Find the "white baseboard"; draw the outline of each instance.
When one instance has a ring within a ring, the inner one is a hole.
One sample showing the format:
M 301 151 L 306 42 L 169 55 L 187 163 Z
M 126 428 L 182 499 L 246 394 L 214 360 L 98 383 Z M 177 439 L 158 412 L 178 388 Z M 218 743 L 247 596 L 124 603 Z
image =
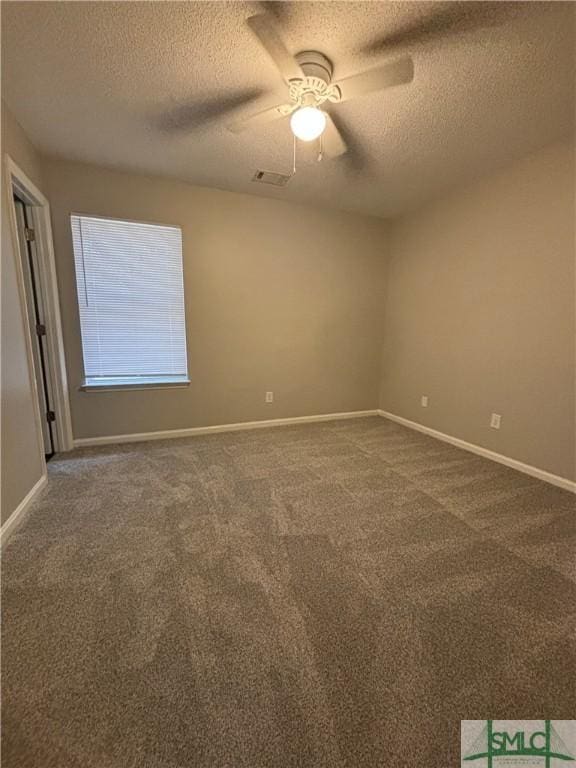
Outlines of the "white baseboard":
M 338 420 L 372 416 L 378 415 L 378 409 L 370 410 L 284 418 L 201 427 L 186 428 L 174 430 L 160 431 L 75 439 L 73 447 L 82 447 L 120 443 L 140 442 L 145 441 L 186 437 L 227 432 L 265 428 L 297 424 Z
M 45 473 L 37 482 L 24 498 L 2 526 L 0 530 L 0 538 L 1 546 L 5 547 L 10 536 L 22 522 L 31 503 L 47 483 L 47 476 Z
M 570 480 L 495 452 L 412 421 L 380 409 L 377 413 L 383 417 L 463 449 L 514 469 L 569 491 L 576 494 L 576 482 Z

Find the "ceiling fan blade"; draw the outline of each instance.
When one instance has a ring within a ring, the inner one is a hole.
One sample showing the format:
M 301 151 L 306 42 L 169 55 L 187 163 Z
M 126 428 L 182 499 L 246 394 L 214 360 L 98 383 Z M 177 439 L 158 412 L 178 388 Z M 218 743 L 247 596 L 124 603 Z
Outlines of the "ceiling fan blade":
M 160 130 L 167 133 L 190 132 L 225 116 L 241 107 L 246 107 L 251 103 L 256 101 L 263 96 L 263 90 L 255 88 L 241 90 L 236 93 L 226 94 L 213 98 L 200 99 L 179 105 L 169 111 L 163 113 L 156 121 Z
M 348 148 L 339 130 L 330 115 L 326 113 L 327 122 L 326 127 L 322 135 L 322 145 L 324 153 L 329 157 L 334 158 L 342 155 L 347 152 Z
M 341 102 L 369 93 L 390 87 L 411 82 L 414 75 L 414 67 L 411 57 L 405 57 L 398 60 L 345 79 L 336 83 L 341 93 Z
M 232 123 L 227 126 L 232 133 L 240 133 L 249 129 L 256 128 L 262 125 L 287 116 L 298 106 L 295 104 L 283 104 L 260 111 L 240 119 Z
M 295 59 L 286 47 L 279 32 L 274 20 L 270 14 L 258 14 L 248 18 L 247 23 L 253 33 L 267 52 L 275 64 L 283 78 L 288 84 L 291 79 L 302 79 L 304 76 L 302 71 Z
M 399 47 L 433 42 L 448 36 L 456 36 L 502 25 L 528 10 L 525 3 L 501 1 L 497 2 L 481 2 L 477 0 L 469 0 L 465 2 L 453 2 L 424 4 L 423 9 L 413 18 L 370 43 L 363 49 L 364 53 L 376 54 L 386 52 Z

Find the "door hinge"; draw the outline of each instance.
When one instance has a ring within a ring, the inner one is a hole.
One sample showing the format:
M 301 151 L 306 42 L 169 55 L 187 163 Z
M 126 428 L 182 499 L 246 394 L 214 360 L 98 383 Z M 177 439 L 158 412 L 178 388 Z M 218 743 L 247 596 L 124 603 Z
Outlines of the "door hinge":
M 36 334 L 39 336 L 45 336 L 46 334 L 46 326 L 43 324 L 40 323 L 36 324 Z
M 34 229 L 30 228 L 26 227 L 28 228 L 25 228 L 25 238 L 27 242 L 31 242 L 35 241 L 35 233 Z
M 47 422 L 54 422 L 56 418 L 55 413 L 54 411 L 50 410 L 46 413 Z

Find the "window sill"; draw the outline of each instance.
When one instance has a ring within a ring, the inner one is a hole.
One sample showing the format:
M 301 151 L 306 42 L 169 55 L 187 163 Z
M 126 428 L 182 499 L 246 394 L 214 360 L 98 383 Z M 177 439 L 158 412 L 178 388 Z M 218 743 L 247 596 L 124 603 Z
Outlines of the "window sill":
M 103 378 L 99 380 L 85 380 L 80 387 L 80 391 L 90 392 L 128 391 L 139 390 L 184 388 L 190 386 L 190 380 L 186 377 L 174 377 L 169 379 L 158 377 L 137 377 L 115 378 Z

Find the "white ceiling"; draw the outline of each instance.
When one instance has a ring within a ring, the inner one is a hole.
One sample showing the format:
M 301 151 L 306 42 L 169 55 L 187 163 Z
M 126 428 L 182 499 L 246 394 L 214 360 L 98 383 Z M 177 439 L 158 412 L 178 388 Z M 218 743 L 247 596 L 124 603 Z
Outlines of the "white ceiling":
M 2 2 L 3 96 L 34 143 L 45 153 L 127 170 L 174 177 L 203 185 L 385 216 L 397 216 L 448 188 L 479 176 L 574 131 L 575 95 L 575 7 L 573 3 L 293 2 L 272 3 L 214 2 Z M 317 164 L 306 151 L 301 166 L 287 188 L 282 190 L 250 182 L 256 169 L 290 171 L 292 156 L 291 135 L 287 121 L 266 125 L 253 132 L 233 136 L 224 125 L 243 108 L 229 111 L 223 120 L 213 117 L 214 108 L 244 92 L 257 94 L 256 109 L 285 101 L 286 88 L 274 67 L 243 22 L 246 17 L 266 7 L 276 15 L 289 50 L 318 49 L 334 61 L 336 80 L 405 53 L 412 55 L 416 71 L 413 83 L 339 105 L 333 110 L 353 150 L 346 156 Z M 384 37 L 387 44 L 373 46 Z

